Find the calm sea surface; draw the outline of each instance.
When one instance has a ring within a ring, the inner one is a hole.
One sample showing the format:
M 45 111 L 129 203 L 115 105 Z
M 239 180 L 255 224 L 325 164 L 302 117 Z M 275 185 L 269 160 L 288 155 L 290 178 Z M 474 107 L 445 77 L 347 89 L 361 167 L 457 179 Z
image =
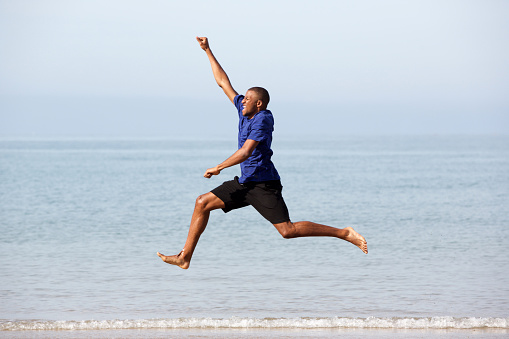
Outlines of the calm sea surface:
M 77 329 L 210 328 L 490 328 L 509 329 L 509 136 L 390 136 L 374 137 L 310 138 L 306 140 L 277 139 L 273 145 L 275 163 L 282 177 L 283 193 L 293 221 L 308 220 L 339 227 L 352 226 L 368 240 L 368 256 L 351 244 L 332 238 L 305 238 L 286 240 L 251 207 L 227 213 L 213 211 L 188 271 L 162 263 L 155 253 L 177 254 L 184 244 L 195 198 L 240 173 L 238 166 L 224 171 L 218 177 L 203 179 L 204 170 L 221 162 L 235 150 L 237 141 L 56 139 L 52 140 L 0 139 L 0 331 Z

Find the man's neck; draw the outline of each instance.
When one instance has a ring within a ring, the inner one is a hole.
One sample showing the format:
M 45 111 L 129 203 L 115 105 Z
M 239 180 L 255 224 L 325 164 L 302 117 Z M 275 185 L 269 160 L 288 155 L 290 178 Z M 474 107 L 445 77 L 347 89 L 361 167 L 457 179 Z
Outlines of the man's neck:
M 264 111 L 264 109 L 262 110 L 263 109 L 258 109 L 260 110 L 256 110 L 258 111 L 250 115 L 246 115 L 246 116 L 249 120 L 251 119 L 257 114 L 262 111 Z

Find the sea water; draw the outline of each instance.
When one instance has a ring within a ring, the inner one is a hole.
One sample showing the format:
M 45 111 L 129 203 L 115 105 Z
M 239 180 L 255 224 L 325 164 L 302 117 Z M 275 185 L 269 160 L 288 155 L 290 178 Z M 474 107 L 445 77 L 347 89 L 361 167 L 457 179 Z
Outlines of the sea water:
M 499 329 L 509 333 L 509 136 L 429 136 L 400 136 L 275 139 L 273 159 L 282 178 L 283 194 L 293 221 L 308 220 L 338 227 L 352 226 L 368 240 L 369 254 L 342 240 L 331 238 L 303 238 L 286 240 L 251 207 L 229 212 L 213 211 L 188 271 L 163 263 L 155 253 L 177 254 L 183 247 L 196 197 L 240 173 L 237 165 L 208 180 L 202 177 L 206 169 L 221 162 L 235 151 L 235 140 L 105 139 L 0 139 L 0 329 L 3 334 L 30 330 L 187 329 L 218 328 L 268 329 L 365 328 L 414 329 Z

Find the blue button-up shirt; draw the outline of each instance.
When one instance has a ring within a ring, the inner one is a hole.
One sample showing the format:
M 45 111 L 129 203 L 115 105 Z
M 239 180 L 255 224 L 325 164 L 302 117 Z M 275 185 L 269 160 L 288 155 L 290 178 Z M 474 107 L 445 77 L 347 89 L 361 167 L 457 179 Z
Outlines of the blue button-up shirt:
M 280 180 L 279 174 L 271 160 L 273 152 L 271 149 L 272 137 L 272 133 L 274 129 L 274 119 L 270 110 L 264 110 L 257 113 L 250 119 L 242 115 L 243 104 L 242 106 L 243 95 L 237 95 L 234 99 L 234 103 L 238 111 L 239 117 L 239 125 L 238 146 L 239 150 L 244 144 L 247 139 L 258 141 L 259 143 L 249 158 L 240 164 L 241 168 L 241 176 L 239 180 L 240 183 L 251 182 L 256 182 L 274 180 Z

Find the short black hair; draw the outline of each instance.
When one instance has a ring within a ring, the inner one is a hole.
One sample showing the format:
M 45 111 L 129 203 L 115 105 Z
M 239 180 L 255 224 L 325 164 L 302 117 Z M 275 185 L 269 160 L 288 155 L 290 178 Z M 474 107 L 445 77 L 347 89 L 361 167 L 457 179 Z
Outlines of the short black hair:
M 255 92 L 259 100 L 260 100 L 266 105 L 268 104 L 270 100 L 270 96 L 268 92 L 265 88 L 259 87 L 253 87 L 248 90 L 249 91 Z

